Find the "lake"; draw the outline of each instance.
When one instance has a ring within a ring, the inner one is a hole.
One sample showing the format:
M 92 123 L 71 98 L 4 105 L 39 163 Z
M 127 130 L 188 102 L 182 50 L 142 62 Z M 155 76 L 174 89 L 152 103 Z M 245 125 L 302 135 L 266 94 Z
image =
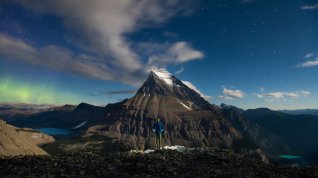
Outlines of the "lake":
M 298 165 L 303 166 L 311 165 L 310 164 L 305 158 L 301 156 L 293 155 L 281 154 L 283 155 L 279 155 L 280 158 L 287 159 L 292 161 Z
M 67 135 L 71 133 L 71 131 L 65 129 L 55 128 L 38 128 L 40 129 L 35 129 L 41 131 L 43 133 L 50 135 Z
M 280 158 L 291 159 L 296 159 L 303 158 L 301 156 L 289 155 L 279 155 Z

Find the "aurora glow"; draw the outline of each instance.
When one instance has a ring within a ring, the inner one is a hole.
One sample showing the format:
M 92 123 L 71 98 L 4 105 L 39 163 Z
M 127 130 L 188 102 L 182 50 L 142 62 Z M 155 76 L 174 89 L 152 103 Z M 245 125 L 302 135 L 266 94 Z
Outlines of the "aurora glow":
M 78 104 L 80 101 L 71 93 L 61 92 L 56 90 L 53 86 L 49 86 L 45 84 L 31 83 L 28 81 L 19 81 L 15 79 L 8 77 L 0 78 L 0 97 L 1 103 L 19 103 L 42 104 L 63 104 L 61 103 Z

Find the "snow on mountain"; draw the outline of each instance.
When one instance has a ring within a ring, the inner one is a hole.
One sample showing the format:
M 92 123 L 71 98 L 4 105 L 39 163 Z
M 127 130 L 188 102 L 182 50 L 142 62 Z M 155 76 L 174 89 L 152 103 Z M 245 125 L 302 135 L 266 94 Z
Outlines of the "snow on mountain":
M 178 87 L 180 87 L 180 85 L 174 84 L 172 77 L 173 75 L 167 71 L 167 70 L 163 68 L 158 68 L 160 69 L 155 69 L 151 71 L 160 79 L 170 86 L 175 85 Z M 184 84 L 191 89 L 195 91 L 203 97 L 204 99 L 208 100 L 212 97 L 203 94 L 199 89 L 190 82 L 188 81 L 180 81 Z
M 179 100 L 177 101 L 184 107 L 189 110 L 193 110 L 192 109 Z
M 169 73 L 166 69 L 160 68 L 161 69 L 152 70 L 152 71 L 158 78 L 162 80 L 166 83 L 171 86 L 172 84 L 173 86 L 172 76 L 173 75 Z

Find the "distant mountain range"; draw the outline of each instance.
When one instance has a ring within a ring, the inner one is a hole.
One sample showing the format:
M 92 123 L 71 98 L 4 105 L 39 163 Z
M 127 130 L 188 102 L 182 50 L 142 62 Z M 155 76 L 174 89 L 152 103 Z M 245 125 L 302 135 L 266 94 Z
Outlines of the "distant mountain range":
M 298 115 L 305 114 L 318 116 L 318 109 L 301 109 L 297 110 L 278 110 L 281 112 L 294 115 Z

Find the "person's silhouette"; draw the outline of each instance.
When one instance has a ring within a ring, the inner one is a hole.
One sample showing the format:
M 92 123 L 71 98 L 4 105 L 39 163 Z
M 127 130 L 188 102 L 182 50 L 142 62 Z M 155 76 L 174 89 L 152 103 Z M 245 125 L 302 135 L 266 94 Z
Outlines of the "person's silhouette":
M 160 118 L 157 118 L 157 121 L 154 123 L 153 128 L 153 132 L 155 133 L 156 137 L 156 149 L 160 149 L 161 147 L 161 143 L 162 135 L 164 131 L 164 125 L 160 120 Z

